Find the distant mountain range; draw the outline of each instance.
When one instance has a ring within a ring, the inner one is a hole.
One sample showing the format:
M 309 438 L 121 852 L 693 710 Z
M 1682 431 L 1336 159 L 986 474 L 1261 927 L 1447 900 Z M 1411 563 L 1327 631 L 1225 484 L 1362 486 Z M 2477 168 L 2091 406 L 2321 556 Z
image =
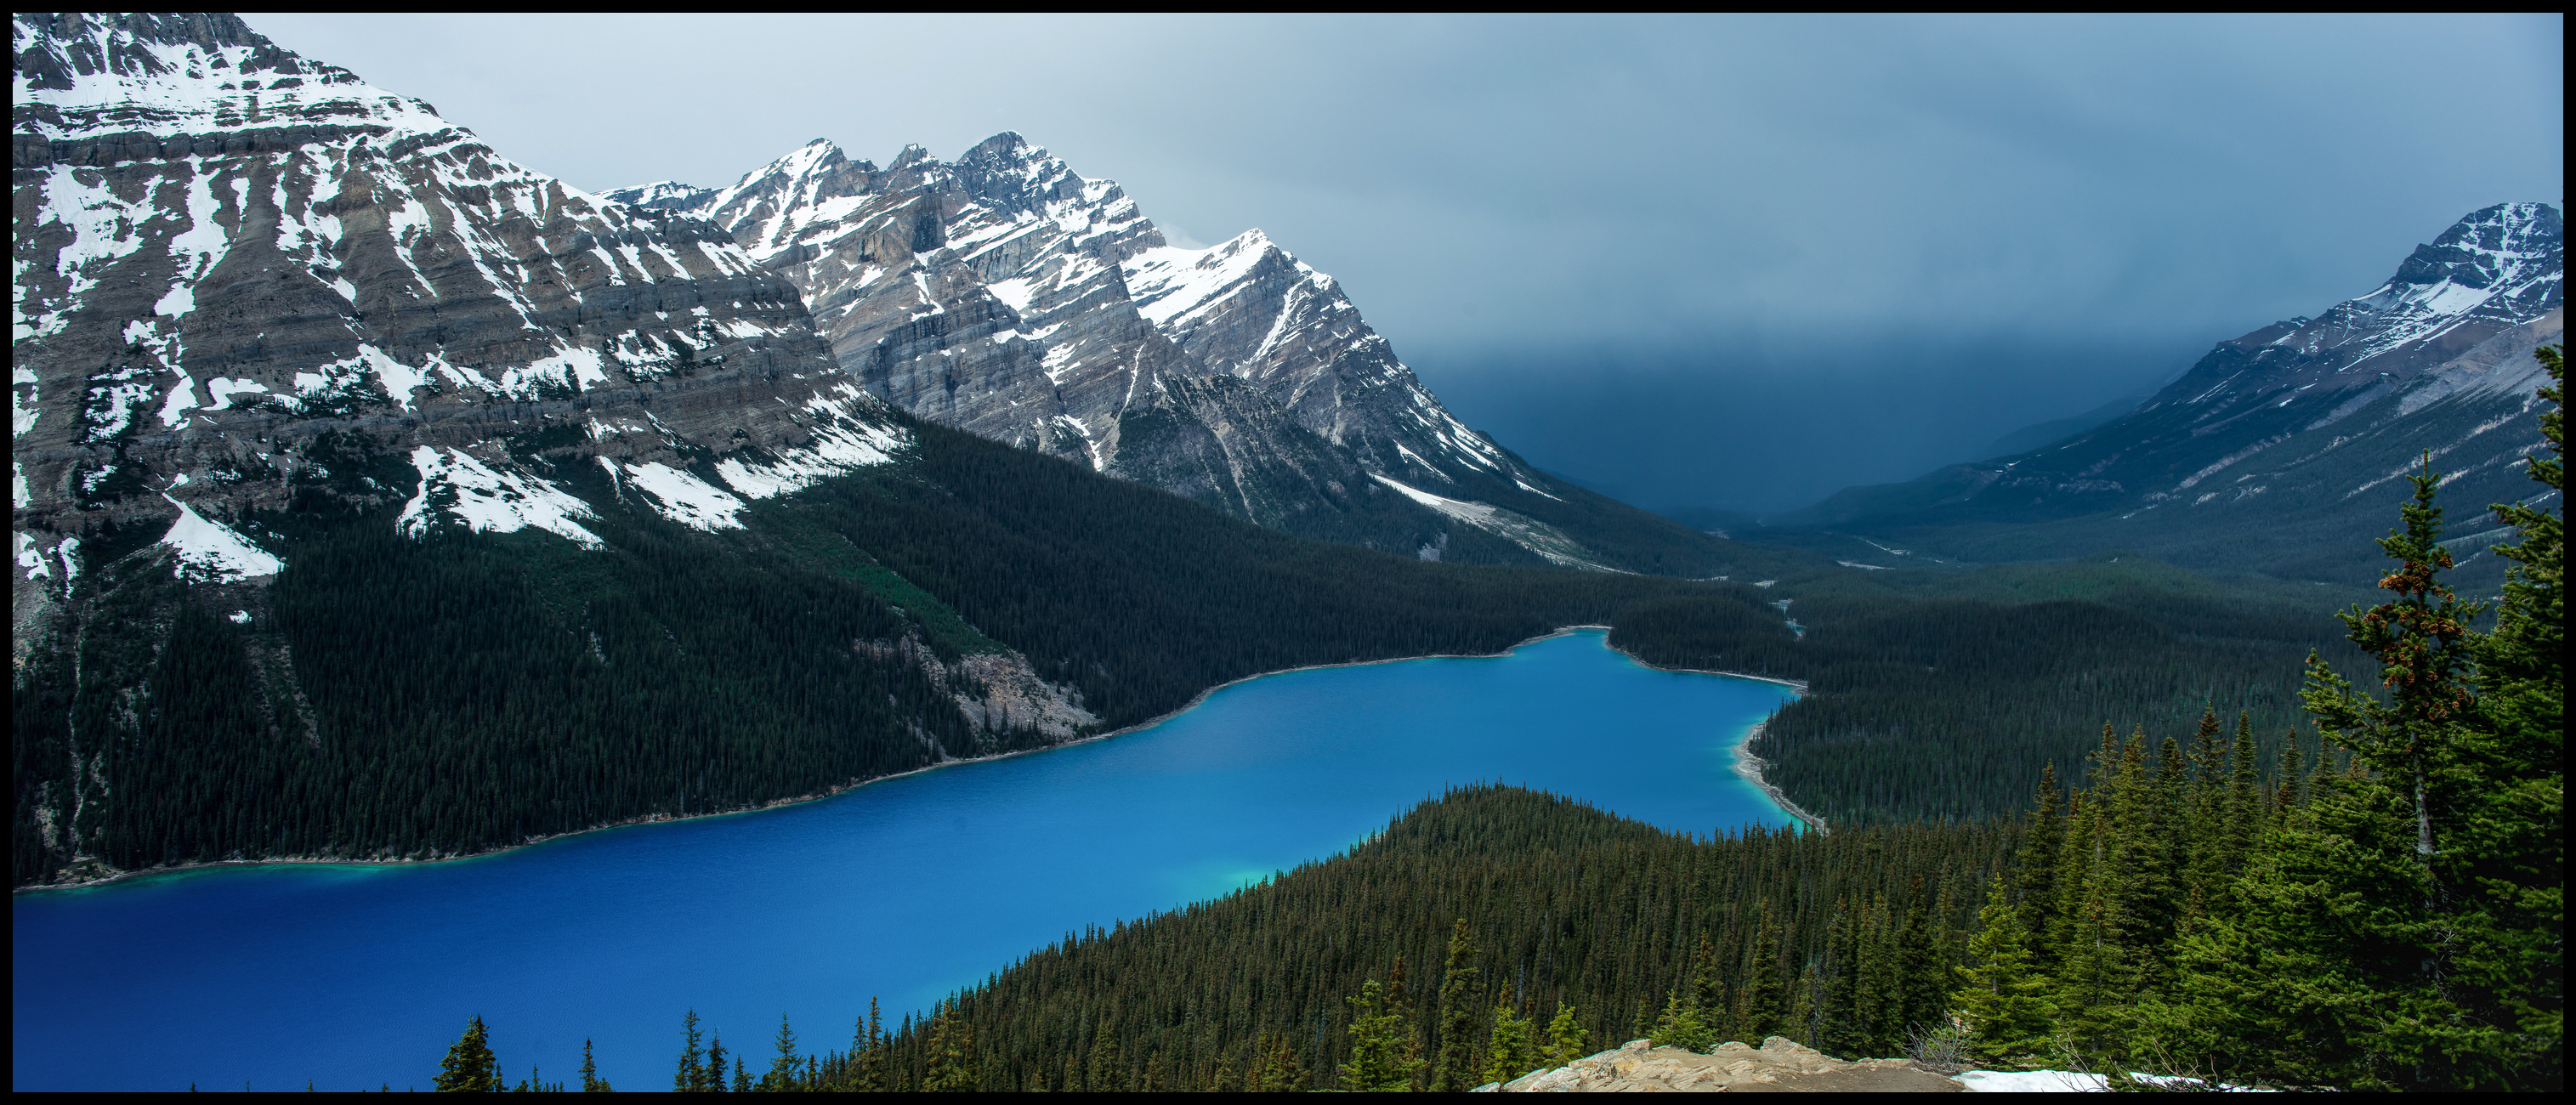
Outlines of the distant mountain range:
M 610 199 L 710 221 L 728 231 L 759 265 L 798 287 L 843 366 L 872 392 L 917 415 L 1165 489 L 1285 532 L 1423 555 L 1637 570 L 1689 570 L 1709 554 L 1700 535 L 1548 476 L 1453 417 L 1363 318 L 1335 280 L 1298 260 L 1255 229 L 1207 249 L 1174 248 L 1114 182 L 1088 179 L 1015 133 L 1002 133 L 946 163 L 914 145 L 882 169 L 818 139 L 718 190 L 665 182 L 607 192 Z
M 1835 533 L 1871 537 L 1883 563 L 1889 549 L 1982 560 L 2033 559 L 2126 547 L 2203 569 L 2343 580 L 2371 578 L 2371 538 L 2394 526 L 2405 474 L 2428 449 L 2446 477 L 2445 498 L 2457 553 L 2466 561 L 2503 533 L 2483 517 L 2487 505 L 2533 495 L 2524 460 L 2540 445 L 2533 392 L 2545 380 L 2531 354 L 2538 345 L 2563 340 L 2563 215 L 2546 203 L 2511 203 L 2475 211 L 2408 256 L 2385 284 L 2309 318 L 2287 319 L 2223 343 L 2135 409 L 2042 444 L 1983 461 L 1953 465 L 1906 483 L 1850 488 L 1811 508 L 1773 519 L 1771 536 L 1858 554 L 1869 550 Z

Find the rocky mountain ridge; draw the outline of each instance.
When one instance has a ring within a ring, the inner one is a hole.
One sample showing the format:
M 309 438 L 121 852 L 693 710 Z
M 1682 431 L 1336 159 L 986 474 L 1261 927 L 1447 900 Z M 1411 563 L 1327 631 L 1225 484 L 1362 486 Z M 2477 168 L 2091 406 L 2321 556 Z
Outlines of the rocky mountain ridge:
M 2318 560 L 2320 544 L 2368 551 L 2407 472 L 2428 449 L 2446 476 L 2466 557 L 2490 525 L 2473 522 L 2488 502 L 2519 500 L 2531 493 L 2523 461 L 2539 443 L 2533 393 L 2544 381 L 2531 350 L 2563 338 L 2563 217 L 2554 205 L 2516 202 L 2474 211 L 2405 259 L 2387 283 L 2311 317 L 2285 320 L 2225 341 L 2130 413 L 2032 451 L 1943 469 L 1907 483 L 1848 489 L 1819 505 L 1774 521 L 1853 533 L 1979 559 L 2073 554 L 2109 546 L 2153 552 L 2195 567 L 2345 578 L 2368 567 L 2357 559 Z M 1853 545 L 1848 551 L 1884 565 L 1896 553 Z
M 800 288 L 840 362 L 872 392 L 918 415 L 1163 488 L 1277 529 L 1439 557 L 1461 527 L 1501 538 L 1527 558 L 1578 567 L 1623 567 L 1544 515 L 1570 491 L 1455 419 L 1367 324 L 1338 284 L 1253 230 L 1207 249 L 1173 248 L 1116 183 L 1087 179 L 1014 133 L 1000 133 L 946 163 L 913 145 L 882 170 L 819 139 L 717 190 L 664 182 L 607 193 L 623 202 L 707 219 L 730 230 L 752 259 Z
M 13 641 L 18 657 L 79 614 L 82 580 L 138 555 L 197 582 L 245 584 L 243 617 L 258 609 L 257 587 L 287 566 L 280 528 L 290 516 L 387 511 L 405 534 L 452 526 L 498 534 L 534 528 L 595 549 L 599 505 L 570 489 L 572 477 L 604 478 L 612 498 L 699 530 L 738 528 L 745 504 L 898 458 L 910 443 L 897 415 L 838 368 L 793 285 L 763 268 L 716 226 L 596 197 L 514 164 L 422 103 L 280 48 L 229 14 L 21 15 L 13 17 Z M 1012 716 L 983 706 L 987 681 L 959 672 L 958 699 L 974 718 Z M 1067 702 L 1019 711 L 1053 735 L 1081 711 Z M 1020 697 L 1036 681 L 1022 671 L 994 677 Z

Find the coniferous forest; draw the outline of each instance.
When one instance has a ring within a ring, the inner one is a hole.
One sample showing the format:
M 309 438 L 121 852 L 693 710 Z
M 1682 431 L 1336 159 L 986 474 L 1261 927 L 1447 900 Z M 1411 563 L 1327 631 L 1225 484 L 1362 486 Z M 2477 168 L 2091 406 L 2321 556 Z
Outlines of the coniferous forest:
M 2101 726 L 2088 755 L 2035 771 L 2026 804 L 2012 817 L 1865 823 L 1821 834 L 1763 831 L 1684 837 L 1516 787 L 1470 787 L 1421 805 L 1351 851 L 1213 901 L 1108 929 L 1073 933 L 916 1018 L 887 1025 L 873 1004 L 847 1046 L 802 1049 L 783 1021 L 761 1074 L 684 1023 L 675 1090 L 1456 1090 L 1504 1080 L 1638 1037 L 1695 1048 L 1780 1034 L 1837 1055 L 1907 1054 L 1965 1065 L 2063 1067 L 2216 1084 L 2418 1090 L 2557 1090 L 2563 1087 L 2563 528 L 2549 509 L 2497 507 L 2519 538 L 2497 549 L 2515 565 L 2494 608 L 2452 594 L 2430 457 L 2385 551 L 2384 601 L 2339 616 L 2358 663 L 2311 656 L 2301 666 L 2304 722 L 2266 745 L 2250 712 L 2157 730 Z M 477 1021 L 449 1058 L 456 1078 L 499 1079 Z M 2532 477 L 2563 492 L 2563 461 L 2533 457 Z M 2563 395 L 2563 364 L 2547 352 L 2548 400 Z M 2542 416 L 2552 446 L 2564 442 L 2561 413 Z
M 1650 663 L 1806 679 L 1817 692 L 1786 708 L 1759 748 L 1792 798 L 1838 824 L 1913 817 L 1985 818 L 2017 807 L 2039 763 L 2081 754 L 2099 720 L 2164 724 L 2213 705 L 2252 710 L 2266 741 L 2287 719 L 2297 656 L 2336 637 L 2314 606 L 2139 561 L 1959 572 L 1894 585 L 1798 552 L 1741 544 L 1732 579 L 1707 580 L 1440 563 L 1287 537 L 1166 494 L 928 423 L 907 423 L 919 446 L 898 463 L 752 506 L 747 530 L 703 534 L 626 505 L 594 467 L 566 464 L 556 476 L 598 506 L 602 551 L 540 533 L 399 535 L 384 514 L 340 512 L 318 493 L 253 524 L 284 542 L 288 567 L 269 588 L 173 580 L 143 541 L 83 584 L 85 621 L 150 631 L 60 635 L 13 675 L 13 879 L 21 886 L 178 863 L 269 857 L 422 857 L 477 852 L 604 824 L 754 807 L 960 757 L 1041 745 L 1035 731 L 980 726 L 956 705 L 954 675 L 930 669 L 970 654 L 1017 650 L 1042 678 L 1074 689 L 1102 732 L 1153 719 L 1224 681 L 1309 664 L 1494 651 L 1569 624 L 1613 624 L 1613 643 Z M 401 462 L 352 447 L 337 478 L 399 477 Z M 537 431 L 524 461 L 545 463 Z

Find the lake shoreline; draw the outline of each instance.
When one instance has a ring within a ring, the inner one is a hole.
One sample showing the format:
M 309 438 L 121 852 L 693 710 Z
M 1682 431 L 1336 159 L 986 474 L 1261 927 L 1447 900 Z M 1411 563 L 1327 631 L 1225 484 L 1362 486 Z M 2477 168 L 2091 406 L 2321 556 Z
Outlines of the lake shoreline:
M 1751 751 L 1751 746 L 1768 725 L 1767 720 L 1752 725 L 1733 747 L 1738 773 L 1756 786 L 1781 810 L 1821 835 L 1830 835 L 1825 819 L 1807 811 L 1786 796 L 1782 790 L 1766 778 L 1764 772 L 1769 763 Z M 1641 665 L 1655 670 L 1723 676 L 1778 684 L 1791 687 L 1804 695 L 1808 685 L 1802 681 L 1739 672 L 1669 667 L 1655 664 L 1613 647 L 1618 652 Z M 1587 626 L 1568 628 L 1604 628 Z
M 869 785 L 958 765 L 986 762 L 1061 749 L 1139 732 L 1165 723 L 1200 706 L 1219 691 L 1250 681 L 1298 672 L 1378 665 L 1432 659 L 1491 659 L 1503 657 L 1529 645 L 1586 630 L 1610 630 L 1605 624 L 1568 625 L 1515 643 L 1496 652 L 1476 654 L 1432 654 L 1309 665 L 1252 674 L 1209 687 L 1175 710 L 1119 729 L 1039 747 L 968 757 L 954 757 L 905 771 L 860 780 L 817 793 L 782 798 L 755 805 L 691 814 L 650 814 L 537 837 L 489 849 L 417 858 L 365 858 L 294 856 L 206 861 L 124 870 L 92 879 L 12 887 L 12 894 L 88 889 L 150 877 L 229 867 L 407 867 L 460 862 L 496 856 L 571 837 L 633 826 L 743 815 L 834 798 Z M 1764 727 L 1758 722 L 1735 748 L 1739 770 L 1785 812 L 1823 833 L 1824 822 L 1796 806 L 1760 775 L 1764 761 L 1751 755 L 1747 745 Z M 1609 645 L 1605 636 L 1604 647 L 1651 670 L 1726 676 L 1785 685 L 1804 691 L 1804 682 L 1745 673 L 1663 667 Z

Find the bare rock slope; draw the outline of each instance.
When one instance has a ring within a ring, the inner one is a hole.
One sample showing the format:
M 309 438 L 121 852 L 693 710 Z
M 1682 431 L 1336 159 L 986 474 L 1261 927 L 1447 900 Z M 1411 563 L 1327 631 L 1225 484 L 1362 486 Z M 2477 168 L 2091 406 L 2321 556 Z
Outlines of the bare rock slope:
M 1643 1040 L 1486 1089 L 1519 1092 L 1959 1092 L 1962 1084 L 1907 1059 L 1840 1060 L 1776 1035 L 1757 1048 L 1731 1041 L 1704 1055 L 1675 1047 L 1654 1047 Z
M 1016 134 L 999 134 L 946 163 L 913 146 L 882 169 L 819 139 L 719 190 L 663 182 L 607 194 L 641 206 L 705 218 L 727 229 L 758 264 L 799 287 L 842 365 L 872 392 L 918 415 L 1172 491 L 1275 529 L 1433 557 L 1469 550 L 1453 534 L 1518 559 L 1587 568 L 1630 567 L 1576 516 L 1612 505 L 1539 472 L 1451 415 L 1368 324 L 1337 282 L 1281 249 L 1257 228 L 1205 250 L 1174 247 L 1115 182 L 1086 178 Z M 1697 537 L 1675 528 L 1661 539 L 1688 546 Z

